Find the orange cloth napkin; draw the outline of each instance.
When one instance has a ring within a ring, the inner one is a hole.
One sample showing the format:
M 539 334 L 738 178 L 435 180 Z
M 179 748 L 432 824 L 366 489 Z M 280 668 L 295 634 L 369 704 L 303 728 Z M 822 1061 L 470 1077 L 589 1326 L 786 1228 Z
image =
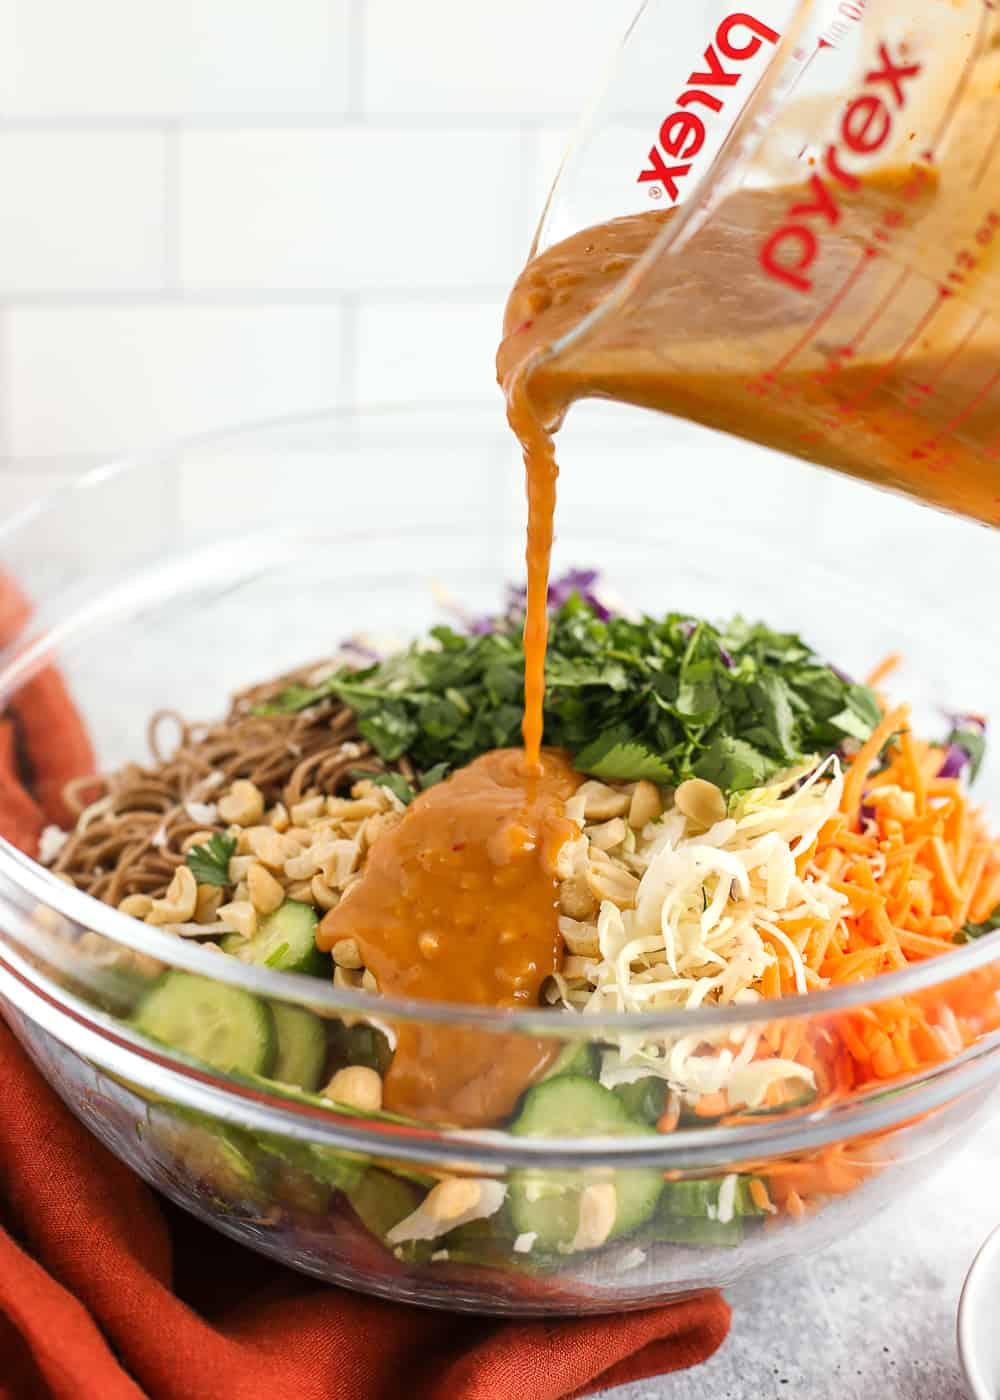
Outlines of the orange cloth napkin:
M 38 1074 L 7 1027 L 0 1021 L 0 1396 L 5 1400 L 272 1400 L 469 1400 L 555 1400 L 697 1364 L 713 1353 L 728 1333 L 730 1310 L 718 1293 L 624 1316 L 555 1321 L 501 1321 L 424 1310 L 378 1301 L 312 1281 L 243 1248 L 166 1203 L 88 1134 Z M 10 714 L 0 719 L 0 833 L 32 852 L 44 822 L 65 820 L 59 793 L 64 781 L 92 770 L 90 745 L 60 677 L 50 669 L 24 688 Z M 20 594 L 0 579 L 0 646 L 14 635 L 28 613 Z

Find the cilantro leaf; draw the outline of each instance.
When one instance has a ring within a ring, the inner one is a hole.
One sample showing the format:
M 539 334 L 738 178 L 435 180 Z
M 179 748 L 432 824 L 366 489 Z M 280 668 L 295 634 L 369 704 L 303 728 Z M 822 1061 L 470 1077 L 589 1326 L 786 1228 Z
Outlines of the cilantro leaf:
M 206 844 L 193 847 L 187 854 L 186 862 L 198 883 L 224 887 L 229 884 L 228 865 L 236 850 L 237 844 L 236 838 L 222 833 L 214 833 Z
M 574 763 L 579 771 L 604 780 L 633 780 L 646 779 L 663 784 L 672 781 L 672 770 L 669 764 L 638 742 L 629 738 L 628 731 L 613 731 L 598 739 L 575 755 Z
M 764 785 L 780 766 L 745 740 L 724 734 L 717 738 L 692 766 L 693 775 L 714 783 L 725 792 L 737 791 Z
M 382 772 L 373 777 L 374 786 L 381 786 L 390 790 L 404 805 L 408 805 L 413 799 L 415 794 L 411 786 L 402 774 L 397 772 Z
M 968 923 L 955 935 L 954 942 L 959 943 L 965 943 L 973 941 L 1000 928 L 1000 905 L 986 920 L 980 923 Z
M 444 780 L 449 771 L 449 766 L 445 761 L 435 765 L 420 775 L 420 784 L 421 790 L 426 790 Z

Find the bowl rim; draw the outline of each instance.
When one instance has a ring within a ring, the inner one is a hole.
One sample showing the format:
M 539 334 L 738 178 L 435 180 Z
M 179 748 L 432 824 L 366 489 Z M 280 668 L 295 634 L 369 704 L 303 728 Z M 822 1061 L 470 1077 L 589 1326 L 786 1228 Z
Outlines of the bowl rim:
M 988 1311 L 989 1298 L 981 1295 L 991 1282 L 991 1277 L 1000 1278 L 1000 1224 L 989 1234 L 978 1250 L 966 1276 L 960 1297 L 957 1316 L 956 1333 L 959 1362 L 971 1400 L 994 1400 L 993 1381 L 980 1367 L 979 1337 L 984 1327 L 989 1326 L 994 1315 Z
M 660 1012 L 570 1013 L 548 1008 L 507 1010 L 446 1001 L 426 1001 L 334 987 L 331 982 L 256 966 L 234 958 L 222 959 L 193 940 L 179 939 L 150 927 L 54 877 L 45 867 L 0 838 L 0 907 L 16 922 L 24 911 L 4 896 L 4 880 L 39 906 L 47 907 L 80 928 L 93 930 L 116 943 L 175 968 L 234 985 L 259 996 L 395 1021 L 478 1028 L 498 1032 L 554 1035 L 564 1040 L 591 1038 L 599 1031 L 688 1032 L 700 1029 L 771 1024 L 836 1013 L 944 985 L 1000 961 L 1000 931 L 898 971 L 840 987 L 747 1004 L 674 1009 Z
M 673 1167 L 698 1174 L 742 1163 L 819 1150 L 831 1144 L 880 1136 L 913 1125 L 928 1115 L 992 1090 L 998 1076 L 999 1031 L 903 1083 L 816 1111 L 811 1109 L 724 1126 L 713 1124 L 680 1128 L 671 1133 L 620 1137 L 521 1137 L 497 1127 L 466 1128 L 361 1114 L 290 1092 L 265 1080 L 226 1074 L 137 1035 L 110 1013 L 97 1010 L 19 958 L 20 968 L 7 961 L 0 949 L 0 998 L 66 1049 L 147 1098 L 188 1108 L 234 1125 L 355 1151 L 432 1164 L 454 1163 L 457 1170 L 494 1172 L 497 1167 Z

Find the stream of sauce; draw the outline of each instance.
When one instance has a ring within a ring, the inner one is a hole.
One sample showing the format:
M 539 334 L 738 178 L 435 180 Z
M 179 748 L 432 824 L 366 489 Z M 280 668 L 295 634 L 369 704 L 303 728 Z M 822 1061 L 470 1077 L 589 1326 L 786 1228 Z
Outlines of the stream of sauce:
M 682 250 L 652 261 L 633 295 L 589 332 L 554 354 L 553 348 L 615 291 L 663 231 L 670 213 L 651 211 L 583 230 L 529 262 L 509 295 L 497 365 L 512 428 L 521 443 L 526 469 L 528 503 L 524 742 L 530 760 L 541 742 L 547 624 L 546 602 L 557 469 L 552 438 L 571 403 L 585 397 L 603 397 L 660 410 L 778 449 L 989 523 L 1000 524 L 1000 326 L 987 309 L 1000 303 L 1000 198 L 976 210 L 950 188 L 969 162 L 958 156 L 944 173 L 909 168 L 872 177 L 842 199 L 836 233 L 827 236 L 818 286 L 810 297 L 761 275 L 759 249 L 790 206 L 808 198 L 807 188 L 741 191 L 729 197 Z M 904 198 L 914 231 L 902 270 L 889 258 L 863 256 L 874 229 L 894 227 Z
M 528 1008 L 538 1005 L 542 982 L 562 965 L 562 940 L 558 930 L 556 863 L 560 849 L 579 829 L 563 815 L 564 803 L 582 781 L 563 754 L 545 749 L 531 768 L 521 750 L 498 750 L 485 754 L 414 799 L 399 825 L 372 846 L 361 880 L 321 922 L 316 942 L 327 951 L 343 938 L 352 938 L 383 994 L 495 1007 Z M 553 1042 L 431 1025 L 400 1024 L 395 1054 L 384 1084 L 384 1103 L 390 1110 L 415 1117 L 468 1125 L 494 1122 L 509 1114 L 522 1090 L 547 1066 Z

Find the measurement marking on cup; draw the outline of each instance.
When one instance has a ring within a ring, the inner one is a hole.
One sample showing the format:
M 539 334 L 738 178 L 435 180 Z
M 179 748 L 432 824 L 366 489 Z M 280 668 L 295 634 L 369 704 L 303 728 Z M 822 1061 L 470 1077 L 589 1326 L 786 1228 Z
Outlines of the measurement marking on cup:
M 817 41 L 815 47 L 806 59 L 787 88 L 782 95 L 783 100 L 787 100 L 795 90 L 820 52 L 832 46 L 829 42 L 822 38 Z
M 859 175 L 850 168 L 850 157 L 872 158 L 886 145 L 911 93 L 907 85 L 915 81 L 923 70 L 921 62 L 908 63 L 903 44 L 894 56 L 883 40 L 871 61 L 876 65 L 865 72 L 862 88 L 844 108 L 835 138 L 828 143 L 821 158 L 822 168 L 813 172 L 803 195 L 789 204 L 782 220 L 758 249 L 758 261 L 766 274 L 794 289 L 807 294 L 814 289 L 813 268 L 828 242 L 828 233 L 840 223 L 845 192 L 856 192 L 860 183 Z
M 939 295 L 908 334 L 890 360 L 876 375 L 869 385 L 856 399 L 841 406 L 838 412 L 840 417 L 846 417 L 868 400 L 880 386 L 895 370 L 901 361 L 930 323 L 940 309 L 944 298 Z
M 971 183 L 971 188 L 977 189 L 981 183 L 990 167 L 997 152 L 998 145 L 1000 145 L 1000 122 L 989 142 Z
M 937 451 L 941 444 L 941 438 L 949 436 L 961 423 L 965 422 L 988 395 L 1000 378 L 1000 366 L 990 376 L 988 380 L 956 415 L 933 437 L 928 439 L 917 448 L 913 449 L 910 455 L 915 459 L 922 459 Z
M 917 407 L 937 393 L 938 388 L 945 378 L 952 365 L 976 333 L 987 316 L 987 311 L 981 311 L 974 318 L 971 324 L 957 343 L 942 361 L 936 371 L 937 384 L 915 383 L 905 401 L 909 407 Z
M 763 376 L 765 382 L 772 383 L 780 372 L 785 369 L 830 318 L 860 277 L 870 261 L 879 254 L 872 248 L 866 248 L 861 258 L 824 309 L 800 338 Z
M 877 305 L 874 311 L 861 326 L 841 352 L 844 357 L 849 358 L 855 354 L 863 341 L 888 309 L 892 302 L 902 289 L 912 273 L 908 268 L 904 268 L 888 291 Z

